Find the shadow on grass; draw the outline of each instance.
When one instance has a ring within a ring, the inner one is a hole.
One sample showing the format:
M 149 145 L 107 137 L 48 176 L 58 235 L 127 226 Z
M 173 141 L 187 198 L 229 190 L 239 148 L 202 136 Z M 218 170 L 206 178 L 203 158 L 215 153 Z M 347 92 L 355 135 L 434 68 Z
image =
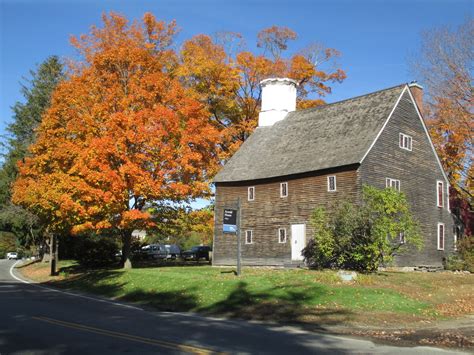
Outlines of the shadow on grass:
M 120 276 L 120 272 L 117 270 L 97 270 L 90 272 L 83 268 L 78 266 L 71 266 L 69 267 L 60 268 L 59 273 L 71 273 L 75 275 L 69 276 L 63 280 L 52 280 L 45 283 L 51 286 L 62 288 L 78 290 L 93 294 L 96 294 L 112 298 L 116 298 L 122 291 L 126 284 L 127 283 L 114 281 Z
M 150 291 L 138 290 L 128 293 L 119 299 L 150 307 L 156 310 L 172 312 L 186 312 L 195 310 L 198 306 L 197 297 L 193 293 L 196 288 L 188 288 L 186 292 L 168 291 Z
M 179 259 L 177 260 L 168 260 L 152 259 L 147 260 L 138 260 L 133 262 L 133 268 L 136 269 L 148 268 L 167 267 L 172 267 L 193 266 L 197 267 L 202 266 L 209 266 L 212 264 L 208 261 L 203 260 L 197 261 L 187 261 Z
M 67 279 L 50 281 L 49 285 L 62 288 L 73 289 L 93 294 L 97 294 L 117 300 L 131 302 L 160 311 L 181 312 L 197 312 L 205 315 L 220 316 L 248 320 L 255 320 L 288 324 L 296 324 L 311 330 L 324 330 L 324 325 L 334 325 L 346 322 L 353 317 L 353 313 L 343 309 L 317 307 L 311 304 L 326 295 L 326 289 L 319 285 L 309 286 L 298 289 L 292 288 L 288 285 L 275 286 L 262 290 L 251 290 L 246 282 L 242 281 L 237 282 L 231 290 L 226 292 L 225 298 L 205 306 L 206 300 L 199 296 L 201 288 L 214 287 L 215 292 L 219 292 L 219 285 L 206 285 L 189 287 L 182 290 L 160 291 L 157 283 L 157 290 L 136 288 L 127 292 L 127 283 L 121 280 L 122 271 L 117 269 L 91 270 L 87 271 L 77 266 L 68 266 L 59 271 L 72 273 Z
M 324 329 L 323 325 L 334 325 L 348 321 L 352 317 L 352 312 L 346 310 L 336 309 L 323 309 L 307 305 L 308 300 L 313 298 L 317 295 L 322 296 L 326 291 L 321 287 L 315 286 L 307 288 L 303 290 L 287 290 L 285 286 L 276 287 L 260 292 L 249 291 L 247 284 L 241 280 L 230 293 L 226 299 L 215 303 L 207 307 L 199 308 L 198 312 L 210 315 L 224 315 L 231 318 L 277 322 L 287 324 L 299 324 L 307 328 L 314 330 L 320 330 Z M 272 294 L 277 289 L 285 290 L 278 295 Z
M 195 288 L 189 288 L 184 292 L 144 290 L 138 289 L 128 292 L 125 291 L 127 284 L 126 282 L 118 282 L 122 274 L 122 269 L 90 269 L 77 265 L 59 268 L 59 273 L 71 274 L 65 279 L 53 280 L 45 283 L 48 285 L 64 289 L 71 289 L 103 296 L 117 300 L 132 302 L 144 306 L 148 306 L 161 311 L 180 312 L 190 311 L 196 309 L 198 305 L 196 298 L 193 294 L 196 290 Z

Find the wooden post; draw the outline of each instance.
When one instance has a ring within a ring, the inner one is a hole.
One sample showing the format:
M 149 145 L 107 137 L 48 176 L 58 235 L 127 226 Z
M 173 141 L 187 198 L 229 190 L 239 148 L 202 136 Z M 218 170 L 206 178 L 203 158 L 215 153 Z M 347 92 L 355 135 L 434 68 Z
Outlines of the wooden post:
M 241 276 L 241 211 L 240 196 L 237 201 L 237 276 Z

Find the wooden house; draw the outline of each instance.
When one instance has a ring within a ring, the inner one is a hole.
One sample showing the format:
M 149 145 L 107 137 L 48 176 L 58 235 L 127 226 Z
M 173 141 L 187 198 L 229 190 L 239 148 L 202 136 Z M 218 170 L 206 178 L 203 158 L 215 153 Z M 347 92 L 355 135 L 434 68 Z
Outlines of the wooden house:
M 405 84 L 319 107 L 296 111 L 296 82 L 285 78 L 275 78 L 262 81 L 262 110 L 259 117 L 259 126 L 215 177 L 215 227 L 213 265 L 236 265 L 237 239 L 235 235 L 223 233 L 223 209 L 234 206 L 239 197 L 241 205 L 241 252 L 243 265 L 289 265 L 302 263 L 301 251 L 313 234 L 309 221 L 312 212 L 316 206 L 328 206 L 342 200 L 356 200 L 361 193 L 364 183 L 381 188 L 392 187 L 406 193 L 414 214 L 420 223 L 425 243 L 423 251 L 410 251 L 396 258 L 396 266 L 440 265 L 443 258 L 455 249 L 455 238 L 449 203 L 449 184 L 420 113 L 422 89 L 418 84 Z

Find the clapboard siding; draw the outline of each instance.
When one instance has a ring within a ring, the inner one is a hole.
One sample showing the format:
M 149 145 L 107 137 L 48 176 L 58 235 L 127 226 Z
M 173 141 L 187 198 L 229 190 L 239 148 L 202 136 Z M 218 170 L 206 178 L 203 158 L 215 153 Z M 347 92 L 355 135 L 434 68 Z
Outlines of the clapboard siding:
M 216 201 L 215 210 L 216 216 L 213 261 L 214 265 L 232 265 L 236 263 L 236 253 L 237 245 L 236 236 L 231 234 L 223 234 L 222 227 L 223 211 L 225 207 L 232 207 L 236 205 L 238 197 L 241 201 L 242 211 L 242 256 L 243 264 L 252 265 L 280 265 L 291 264 L 291 224 L 306 224 L 306 241 L 310 238 L 312 232 L 309 222 L 310 215 L 316 206 L 329 206 L 337 201 L 356 198 L 358 183 L 357 165 L 318 173 L 308 174 L 304 176 L 292 176 L 264 181 L 252 181 L 236 184 L 216 183 Z M 334 174 L 337 178 L 337 192 L 327 192 L 327 178 Z M 278 242 L 278 228 L 285 228 L 287 232 L 287 242 L 283 244 Z M 288 197 L 280 198 L 280 182 L 288 182 Z M 254 243 L 250 245 L 245 244 L 245 230 L 253 230 L 253 237 Z M 255 201 L 247 201 L 247 190 L 249 186 L 255 186 Z
M 223 208 L 235 206 L 239 197 L 242 205 L 242 255 L 244 265 L 282 265 L 291 264 L 291 224 L 306 223 L 306 241 L 313 235 L 309 221 L 313 209 L 320 205 L 328 207 L 340 200 L 359 201 L 363 183 L 384 189 L 386 177 L 401 180 L 401 189 L 407 196 L 413 212 L 420 224 L 425 243 L 424 249 L 420 251 L 412 250 L 396 258 L 395 262 L 397 266 L 440 265 L 444 257 L 453 252 L 453 220 L 446 205 L 442 208 L 437 207 L 437 180 L 444 181 L 444 201 L 448 201 L 446 181 L 408 91 L 408 86 L 400 86 L 313 110 L 297 111 L 270 129 L 265 127 L 253 134 L 251 144 L 245 143 L 234 159 L 226 165 L 216 181 L 214 265 L 230 265 L 236 263 L 237 240 L 235 236 L 222 234 Z M 437 251 L 437 227 L 440 222 L 445 224 L 445 251 Z M 412 137 L 412 152 L 399 148 L 399 136 L 400 132 Z M 337 175 L 337 192 L 327 192 L 327 179 L 329 175 Z M 328 160 L 347 167 L 313 171 L 305 170 L 314 167 L 327 167 Z M 254 230 L 254 245 L 244 245 L 245 230 Z M 278 228 L 287 228 L 287 242 L 283 244 L 278 243 Z M 288 198 L 280 198 L 280 182 L 288 182 Z M 256 186 L 255 201 L 247 201 L 247 190 L 248 186 Z M 379 137 L 375 138 L 402 92 L 403 94 Z M 373 142 L 374 144 L 367 155 L 363 157 Z M 276 173 L 289 176 L 274 177 Z M 313 158 L 316 165 L 309 164 Z M 289 175 L 304 172 L 299 175 Z
M 451 215 L 446 206 L 442 208 L 437 207 L 436 183 L 438 179 L 444 182 L 444 201 L 448 200 L 446 189 L 446 182 L 424 129 L 407 90 L 403 95 L 391 118 L 373 147 L 359 168 L 360 180 L 362 184 L 369 184 L 381 188 L 385 187 L 385 178 L 390 177 L 401 181 L 401 191 L 405 193 L 411 205 L 413 213 L 420 223 L 425 242 L 425 248 L 421 251 L 413 250 L 397 258 L 396 263 L 401 266 L 427 264 L 431 265 L 440 264 L 445 256 L 453 251 L 453 224 Z M 445 251 L 437 251 L 437 225 L 439 221 L 445 224 Z M 407 134 L 413 138 L 412 151 L 408 151 L 399 147 L 399 133 Z

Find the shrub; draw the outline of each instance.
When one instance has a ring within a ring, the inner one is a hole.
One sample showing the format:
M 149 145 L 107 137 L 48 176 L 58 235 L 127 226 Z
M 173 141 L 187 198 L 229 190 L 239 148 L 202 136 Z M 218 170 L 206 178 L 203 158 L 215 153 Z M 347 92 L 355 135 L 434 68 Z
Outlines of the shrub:
M 108 266 L 117 263 L 116 254 L 120 248 L 115 237 L 92 234 L 90 235 L 82 235 L 77 237 L 74 248 L 74 256 L 80 265 L 90 267 L 95 267 Z
M 474 273 L 474 238 L 471 236 L 464 236 L 458 240 L 457 245 L 457 249 L 458 253 L 456 255 L 452 255 L 446 258 L 444 267 L 448 270 L 470 271 Z
M 319 268 L 339 268 L 371 272 L 377 270 L 378 266 L 390 263 L 395 255 L 402 253 L 411 247 L 422 248 L 422 241 L 418 225 L 412 216 L 405 195 L 393 189 L 385 189 L 381 190 L 370 186 L 364 186 L 361 204 L 357 205 L 350 202 L 345 202 L 332 208 L 329 214 L 324 207 L 317 207 L 312 214 L 311 223 L 315 235 L 303 251 L 304 259 L 310 267 Z M 399 239 L 402 232 L 404 236 L 404 240 Z

